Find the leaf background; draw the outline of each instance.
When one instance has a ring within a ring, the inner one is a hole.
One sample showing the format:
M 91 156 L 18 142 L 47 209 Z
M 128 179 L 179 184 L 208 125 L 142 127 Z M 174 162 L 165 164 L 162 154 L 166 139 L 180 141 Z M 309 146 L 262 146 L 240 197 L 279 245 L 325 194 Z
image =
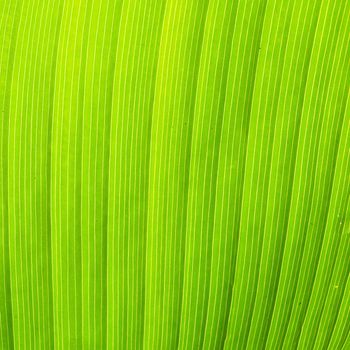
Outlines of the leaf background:
M 340 0 L 1 0 L 0 5 L 0 320 L 0 349 L 13 349 L 350 349 L 350 219 L 349 188 L 350 160 L 349 43 L 350 1 Z

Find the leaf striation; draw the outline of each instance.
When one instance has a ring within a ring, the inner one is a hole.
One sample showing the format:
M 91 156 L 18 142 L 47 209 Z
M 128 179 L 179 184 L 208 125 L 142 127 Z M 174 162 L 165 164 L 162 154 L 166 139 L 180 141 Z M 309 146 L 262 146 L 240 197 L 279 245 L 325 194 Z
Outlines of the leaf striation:
M 350 1 L 343 0 L 1 0 L 0 11 L 0 349 L 252 349 L 335 349 L 350 349 L 350 26 Z

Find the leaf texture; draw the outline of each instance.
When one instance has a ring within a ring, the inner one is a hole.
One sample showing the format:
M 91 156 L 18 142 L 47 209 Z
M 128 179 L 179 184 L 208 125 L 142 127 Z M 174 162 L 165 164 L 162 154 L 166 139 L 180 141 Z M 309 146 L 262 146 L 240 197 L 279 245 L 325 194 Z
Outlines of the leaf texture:
M 350 349 L 350 50 L 350 1 L 341 0 L 1 0 L 0 11 L 0 349 L 312 349 Z

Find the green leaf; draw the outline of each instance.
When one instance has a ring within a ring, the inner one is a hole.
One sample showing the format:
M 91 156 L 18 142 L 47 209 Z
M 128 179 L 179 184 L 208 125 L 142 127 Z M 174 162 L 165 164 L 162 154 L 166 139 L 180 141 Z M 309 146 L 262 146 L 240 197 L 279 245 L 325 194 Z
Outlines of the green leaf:
M 346 0 L 3 0 L 0 4 L 0 349 L 312 349 L 350 349 L 350 64 L 349 38 L 350 2 Z

